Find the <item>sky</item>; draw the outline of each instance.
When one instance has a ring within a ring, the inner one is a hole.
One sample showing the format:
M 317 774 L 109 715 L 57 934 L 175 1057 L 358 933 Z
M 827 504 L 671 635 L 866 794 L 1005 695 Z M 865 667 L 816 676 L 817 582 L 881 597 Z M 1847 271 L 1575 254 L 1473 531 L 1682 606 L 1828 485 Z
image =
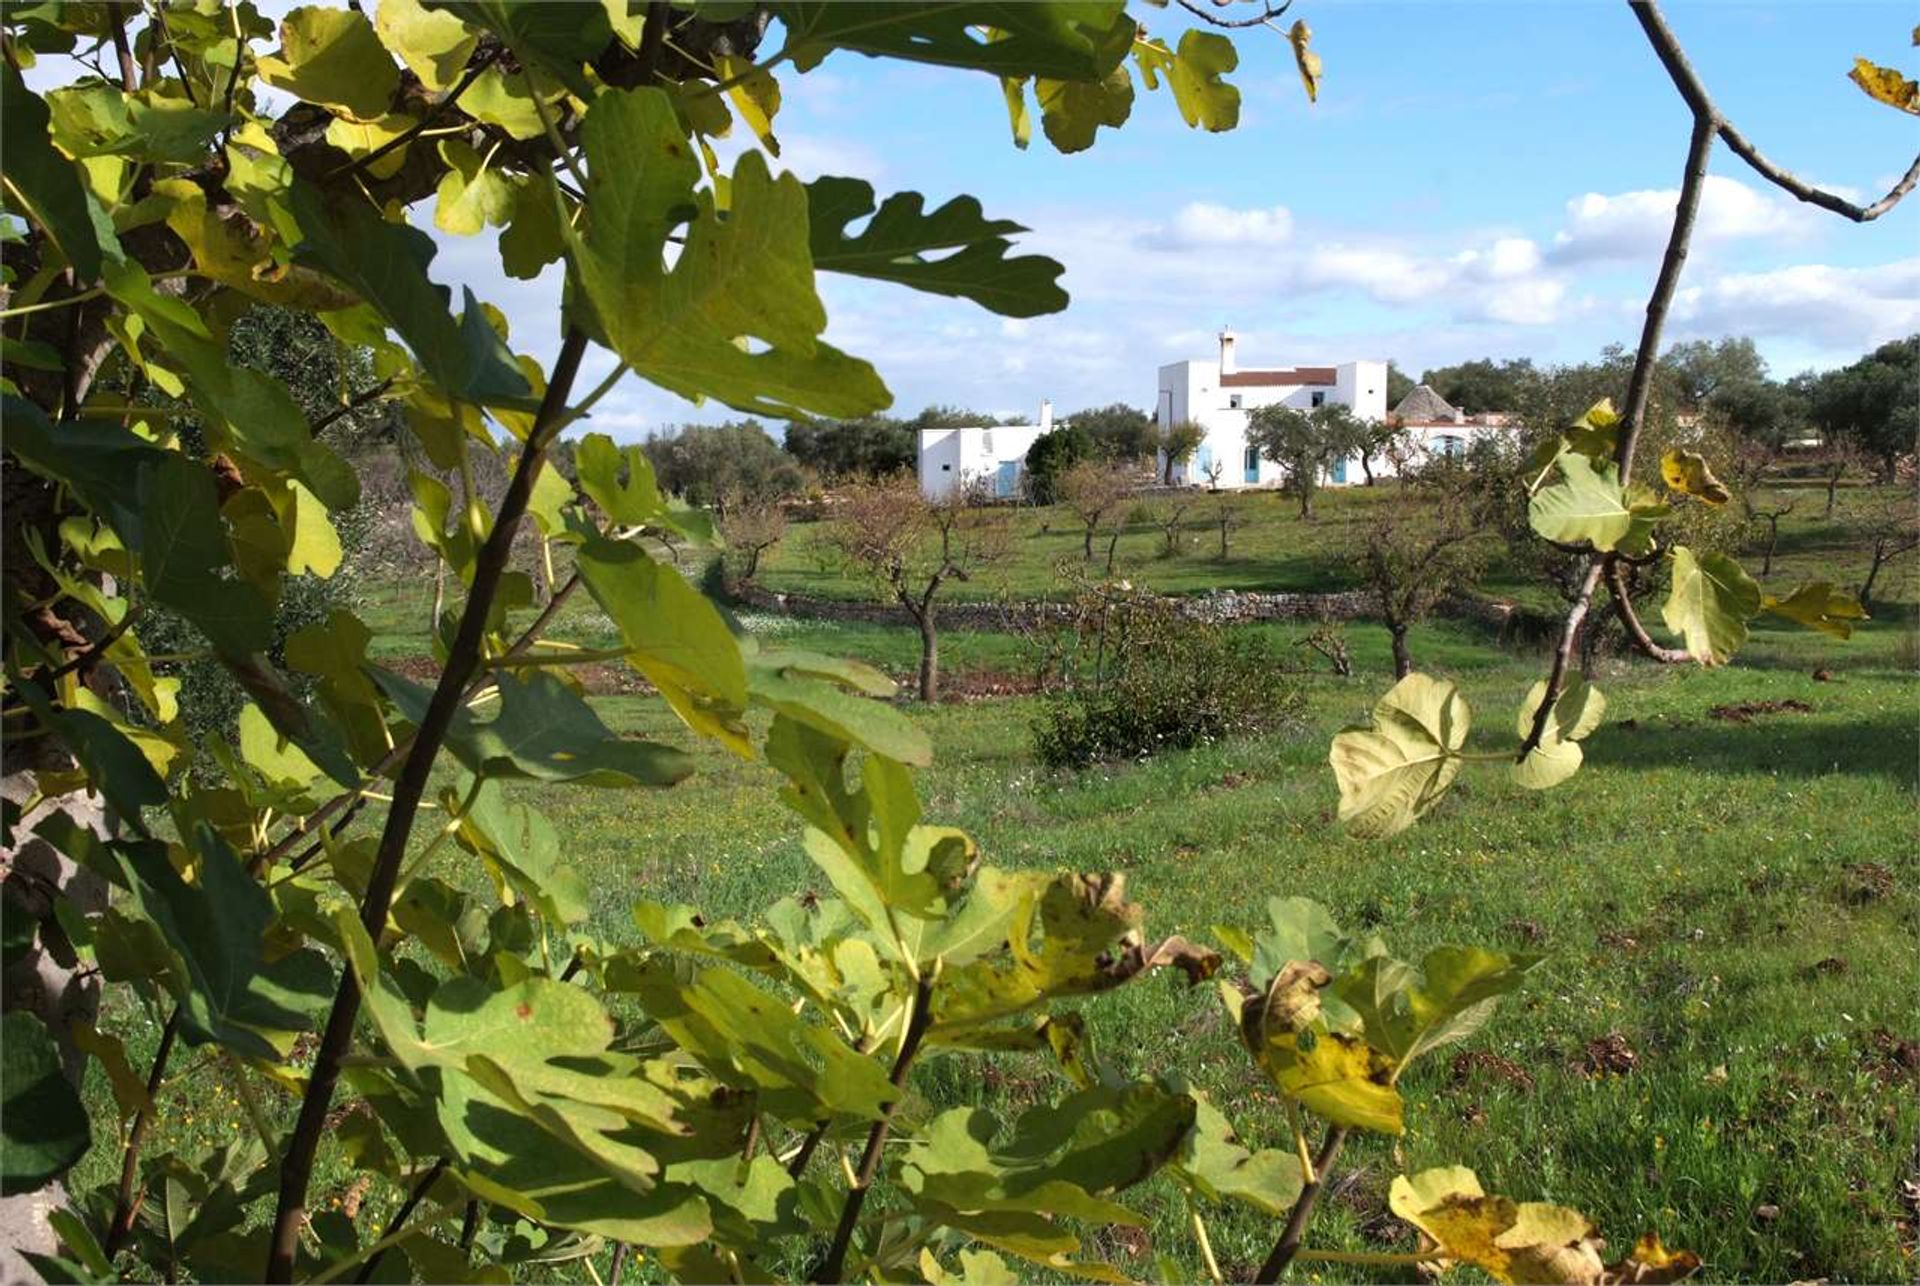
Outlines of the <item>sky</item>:
M 1326 64 L 1319 102 L 1308 103 L 1284 38 L 1261 27 L 1239 33 L 1240 127 L 1222 135 L 1187 129 L 1167 92 L 1137 92 L 1131 119 L 1081 154 L 1059 155 L 1038 133 L 1026 152 L 1014 148 L 999 84 L 992 76 L 835 53 L 806 75 L 782 70 L 781 165 L 808 179 L 825 172 L 866 177 L 883 193 L 916 189 L 934 204 L 964 192 L 1030 229 L 1017 247 L 1060 260 L 1072 302 L 1063 314 L 1009 322 L 970 304 L 842 277 L 821 277 L 830 341 L 875 363 L 904 415 L 934 402 L 1018 415 L 1049 398 L 1060 413 L 1116 401 L 1151 409 L 1159 364 L 1216 355 L 1221 325 L 1235 329 L 1242 366 L 1288 366 L 1391 357 L 1408 373 L 1479 356 L 1574 362 L 1636 339 L 1667 232 L 1689 135 L 1687 112 L 1624 5 L 1564 2 L 1432 4 L 1296 0 Z M 1920 329 L 1920 197 L 1867 226 L 1794 201 L 1717 146 L 1694 247 L 1669 326 L 1668 340 L 1751 334 L 1777 376 L 1848 362 L 1873 345 Z M 1844 76 L 1857 54 L 1916 73 L 1910 6 L 1809 2 L 1792 5 L 1674 4 L 1668 18 L 1723 111 L 1776 162 L 1856 200 L 1883 194 L 1920 149 L 1920 122 L 1868 99 Z M 558 282 L 508 283 L 468 244 L 447 260 L 516 321 L 515 346 L 547 352 Z M 720 405 L 692 406 L 629 377 L 595 414 L 593 427 L 628 438 L 732 414 Z M 1179 11 L 1134 6 L 1170 44 L 1189 23 Z
M 1221 135 L 1186 128 L 1168 92 L 1137 89 L 1131 119 L 1081 154 L 1061 155 L 1036 130 L 1028 150 L 1016 150 L 996 77 L 836 52 L 804 75 L 782 67 L 778 169 L 868 178 L 879 192 L 922 191 L 931 207 L 962 193 L 1029 228 L 1015 248 L 1061 261 L 1071 306 L 1049 317 L 1007 321 L 968 303 L 834 275 L 820 277 L 830 342 L 875 364 L 904 416 L 935 403 L 1030 416 L 1045 398 L 1061 413 L 1117 401 L 1152 408 L 1158 365 L 1217 354 L 1216 332 L 1232 327 L 1243 368 L 1393 359 L 1409 373 L 1480 356 L 1574 363 L 1636 338 L 1669 223 L 1688 138 L 1688 114 L 1624 4 L 1579 0 L 1416 2 L 1295 0 L 1326 66 L 1318 103 L 1307 102 L 1284 36 L 1264 27 L 1238 32 L 1241 124 Z M 1920 330 L 1920 196 L 1864 227 L 1795 200 L 1759 177 L 1717 146 L 1694 243 L 1666 340 L 1752 335 L 1776 376 L 1846 363 L 1877 343 Z M 1764 5 L 1675 1 L 1667 17 L 1724 113 L 1775 162 L 1857 201 L 1878 198 L 1920 150 L 1920 121 L 1870 100 L 1845 77 L 1856 54 L 1918 73 L 1911 5 L 1810 0 Z M 470 287 L 508 316 L 515 348 L 549 361 L 558 344 L 558 269 L 531 283 L 504 277 L 491 236 L 465 240 L 437 234 L 436 280 Z M 588 427 L 631 440 L 686 422 L 734 418 L 723 405 L 692 405 L 629 375 L 597 408 Z M 1181 9 L 1132 6 L 1171 45 L 1192 21 Z M 581 374 L 585 388 L 612 367 L 599 353 Z M 735 154 L 752 139 L 736 126 Z

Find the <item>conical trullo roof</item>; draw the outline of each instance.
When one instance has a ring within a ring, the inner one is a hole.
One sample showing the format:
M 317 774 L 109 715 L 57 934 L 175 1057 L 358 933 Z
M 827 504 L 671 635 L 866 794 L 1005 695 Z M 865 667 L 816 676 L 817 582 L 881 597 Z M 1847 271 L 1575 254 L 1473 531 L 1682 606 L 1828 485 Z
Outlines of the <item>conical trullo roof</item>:
M 1392 410 L 1391 415 L 1402 420 L 1414 422 L 1453 421 L 1456 417 L 1457 411 L 1429 385 L 1422 383 L 1415 386 Z

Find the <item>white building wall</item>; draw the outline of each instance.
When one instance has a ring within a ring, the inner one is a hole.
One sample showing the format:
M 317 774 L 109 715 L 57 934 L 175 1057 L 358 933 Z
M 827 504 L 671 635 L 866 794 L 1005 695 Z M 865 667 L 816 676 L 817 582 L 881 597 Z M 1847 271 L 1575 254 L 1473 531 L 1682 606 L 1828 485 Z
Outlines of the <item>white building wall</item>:
M 1203 445 L 1186 464 L 1174 466 L 1171 479 L 1178 485 L 1207 485 L 1209 464 L 1220 464 L 1218 484 L 1222 489 L 1279 485 L 1285 470 L 1261 457 L 1248 462 L 1246 435 L 1249 411 L 1276 403 L 1303 411 L 1328 403 L 1350 406 L 1361 419 L 1384 419 L 1386 414 L 1386 362 L 1358 360 L 1336 367 L 1333 385 L 1282 384 L 1222 387 L 1220 361 L 1196 360 L 1164 365 L 1160 368 L 1156 418 L 1163 429 L 1183 420 L 1193 420 L 1208 431 Z M 1338 485 L 1363 480 L 1358 458 L 1330 470 L 1328 483 Z M 1223 336 L 1223 351 L 1233 341 Z
M 983 485 L 989 495 L 1002 498 L 1018 495 L 1024 482 L 1024 460 L 1036 439 L 1053 429 L 1051 403 L 1042 404 L 1039 424 L 975 426 L 921 430 L 918 435 L 917 474 L 923 494 L 934 500 L 945 498 L 958 487 Z
M 917 472 L 923 494 L 938 500 L 959 484 L 964 469 L 962 429 L 926 429 L 918 433 Z

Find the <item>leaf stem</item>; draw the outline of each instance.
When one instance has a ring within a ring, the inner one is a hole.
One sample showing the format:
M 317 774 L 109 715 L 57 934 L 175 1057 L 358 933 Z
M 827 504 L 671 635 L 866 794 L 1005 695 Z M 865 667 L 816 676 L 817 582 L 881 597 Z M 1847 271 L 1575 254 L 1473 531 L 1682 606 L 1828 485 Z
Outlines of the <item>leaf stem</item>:
M 478 665 L 487 620 L 542 459 L 550 428 L 563 412 L 588 342 L 583 330 L 568 330 L 532 429 L 487 539 L 476 560 L 475 575 L 447 661 L 401 770 L 361 907 L 362 924 L 375 939 L 384 931 L 406 846 L 438 752 Z M 290 1282 L 315 1157 L 343 1057 L 351 1044 L 361 994 L 353 970 L 344 970 L 310 1075 L 298 1118 L 283 1157 L 279 1195 L 264 1280 L 274 1283 Z
M 382 1243 L 388 1241 L 399 1232 L 420 1202 L 445 1170 L 448 1163 L 444 1156 L 435 1161 L 425 1174 L 415 1185 L 402 1205 L 389 1222 L 381 1238 Z M 385 1253 L 384 1247 L 371 1255 L 354 1278 L 355 1284 L 368 1283 Z
M 1295 1258 L 1301 1260 L 1362 1265 L 1391 1266 L 1407 1266 L 1435 1263 L 1443 1260 L 1447 1257 L 1438 1251 L 1407 1253 L 1385 1252 L 1351 1252 L 1303 1248 L 1296 1252 Z
M 267 1156 L 272 1156 L 277 1150 L 277 1139 L 248 1080 L 245 1066 L 229 1052 L 223 1050 L 222 1055 L 234 1080 L 236 1088 L 250 1123 L 261 1141 Z
M 358 173 L 391 152 L 413 141 L 456 104 L 458 100 L 483 72 L 495 62 L 505 50 L 503 46 L 495 46 L 483 52 L 477 61 L 468 68 L 463 78 L 414 125 L 384 144 L 338 168 L 327 176 L 327 181 L 342 180 Z
M 1209 1278 L 1217 1286 L 1223 1286 L 1224 1276 L 1215 1256 L 1201 1211 L 1189 1191 L 1187 1198 L 1191 1226 L 1202 1261 Z

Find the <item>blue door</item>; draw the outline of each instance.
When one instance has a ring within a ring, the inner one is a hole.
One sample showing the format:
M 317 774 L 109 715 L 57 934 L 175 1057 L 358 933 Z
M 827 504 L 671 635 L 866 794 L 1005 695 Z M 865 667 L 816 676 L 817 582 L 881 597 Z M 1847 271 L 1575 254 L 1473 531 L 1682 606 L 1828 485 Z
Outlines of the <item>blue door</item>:
M 1331 474 L 1331 482 L 1335 484 L 1345 484 L 1347 480 L 1347 473 L 1348 469 L 1347 460 L 1343 457 L 1334 463 Z
M 1210 446 L 1202 444 L 1198 449 L 1194 457 L 1195 473 L 1189 475 L 1189 482 L 1206 480 L 1213 465 L 1213 454 Z
M 1017 459 L 1000 462 L 995 481 L 995 495 L 999 498 L 1012 498 L 1017 492 L 1019 474 L 1022 462 Z
M 1259 464 L 1260 460 L 1258 447 L 1248 446 L 1245 451 L 1244 466 L 1244 481 L 1250 485 L 1259 483 Z

